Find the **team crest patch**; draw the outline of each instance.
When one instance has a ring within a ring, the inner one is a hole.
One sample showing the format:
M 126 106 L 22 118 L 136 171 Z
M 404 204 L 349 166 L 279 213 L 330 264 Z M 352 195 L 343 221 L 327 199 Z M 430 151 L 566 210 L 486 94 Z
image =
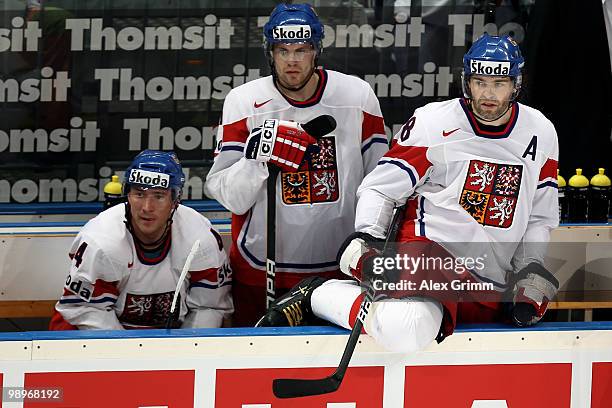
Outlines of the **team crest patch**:
M 135 325 L 157 327 L 164 327 L 166 320 L 169 315 L 174 292 L 161 293 L 146 295 L 139 295 L 128 293 L 126 297 L 124 309 L 120 319 L 123 322 Z
M 339 199 L 339 192 L 335 137 L 332 136 L 319 139 L 317 145 L 320 149 L 318 153 L 314 153 L 308 157 L 296 172 L 281 172 L 282 198 L 284 203 L 289 205 L 294 204 L 307 204 L 329 202 L 333 202 Z
M 460 203 L 465 210 L 480 224 L 500 228 L 506 228 L 511 227 L 520 188 L 523 166 L 519 165 L 496 164 L 477 160 L 471 160 L 461 196 Z

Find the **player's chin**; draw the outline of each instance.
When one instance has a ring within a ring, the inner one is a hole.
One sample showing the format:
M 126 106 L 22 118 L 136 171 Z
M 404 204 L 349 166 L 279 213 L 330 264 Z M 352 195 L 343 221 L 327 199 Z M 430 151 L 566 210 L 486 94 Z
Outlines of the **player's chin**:
M 303 79 L 301 75 L 286 75 L 282 80 L 283 83 L 290 87 L 297 86 Z
M 477 109 L 479 110 L 475 110 L 476 114 L 481 118 L 486 120 L 490 120 L 494 119 L 498 116 L 497 111 L 498 110 L 492 111 L 493 110 Z
M 285 88 L 290 90 L 300 86 L 301 84 L 301 82 L 297 81 L 280 81 L 280 85 Z

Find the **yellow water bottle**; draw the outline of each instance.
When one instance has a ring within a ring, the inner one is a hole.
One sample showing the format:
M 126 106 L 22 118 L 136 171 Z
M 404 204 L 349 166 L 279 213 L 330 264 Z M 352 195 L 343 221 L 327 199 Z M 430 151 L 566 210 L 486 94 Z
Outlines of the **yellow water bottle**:
M 122 186 L 117 175 L 113 175 L 110 182 L 107 183 L 104 188 L 104 195 L 105 199 L 103 207 L 104 211 L 105 210 L 117 204 L 124 202 L 125 198 L 122 193 Z
M 568 221 L 571 223 L 583 223 L 587 222 L 588 206 L 588 201 L 589 181 L 582 173 L 582 169 L 578 168 L 575 175 L 572 176 L 569 180 L 566 192 L 567 196 L 568 212 Z
M 606 223 L 608 222 L 612 181 L 604 174 L 605 170 L 604 168 L 599 168 L 597 174 L 591 178 L 590 182 L 588 218 L 589 222 Z

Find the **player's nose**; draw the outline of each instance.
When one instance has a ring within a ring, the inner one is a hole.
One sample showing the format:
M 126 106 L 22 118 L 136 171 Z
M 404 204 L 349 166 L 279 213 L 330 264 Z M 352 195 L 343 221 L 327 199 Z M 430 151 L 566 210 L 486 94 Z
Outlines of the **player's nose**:
M 142 203 L 142 210 L 146 212 L 150 212 L 154 210 L 155 206 L 155 200 L 153 196 L 145 196 Z

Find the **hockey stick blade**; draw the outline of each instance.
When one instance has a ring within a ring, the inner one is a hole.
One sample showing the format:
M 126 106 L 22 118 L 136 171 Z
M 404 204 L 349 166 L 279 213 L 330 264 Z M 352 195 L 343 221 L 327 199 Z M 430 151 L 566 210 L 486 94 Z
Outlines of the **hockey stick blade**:
M 334 374 L 328 377 L 320 379 L 273 379 L 273 393 L 278 398 L 292 398 L 317 395 L 331 393 L 337 390 L 342 382 L 342 378 L 337 378 L 336 372 Z
M 337 124 L 336 120 L 330 115 L 321 115 L 300 126 L 309 134 L 316 139 L 319 139 L 324 136 L 336 129 Z
M 349 364 L 351 357 L 358 342 L 363 325 L 362 320 L 357 319 L 351 331 L 339 364 L 334 373 L 327 377 L 320 379 L 277 379 L 273 380 L 273 393 L 278 398 L 291 398 L 316 395 L 324 394 L 333 392 L 337 390 L 342 382 Z M 371 298 L 367 299 L 364 298 L 360 307 L 367 315 L 368 303 L 371 303 Z

